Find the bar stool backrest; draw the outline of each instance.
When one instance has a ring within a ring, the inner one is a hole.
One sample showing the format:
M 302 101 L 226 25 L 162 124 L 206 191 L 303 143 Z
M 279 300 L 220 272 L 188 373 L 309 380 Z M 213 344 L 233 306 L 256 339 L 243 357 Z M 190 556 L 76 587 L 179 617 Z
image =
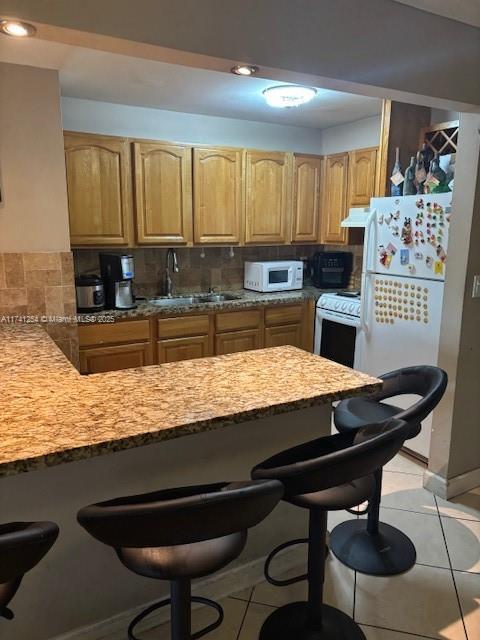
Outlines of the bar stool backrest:
M 368 426 L 361 429 L 356 433 L 337 434 L 320 438 L 297 446 L 274 456 L 254 467 L 251 477 L 258 478 L 275 478 L 281 481 L 285 488 L 286 495 L 295 496 L 333 488 L 368 475 L 385 465 L 400 449 L 408 435 L 410 425 L 396 418 L 387 422 Z
M 19 578 L 35 566 L 51 548 L 58 536 L 59 528 L 54 522 L 14 522 L 0 525 L 0 584 L 6 583 Z
M 282 483 L 275 481 L 248 481 L 244 482 L 210 484 L 170 489 L 139 495 L 123 497 L 88 506 L 78 512 L 78 521 L 93 537 L 114 548 L 131 547 L 135 548 L 156 547 L 186 544 L 207 540 L 246 530 L 256 525 L 268 515 L 283 496 Z
M 384 383 L 381 389 L 368 398 L 379 401 L 401 395 L 419 395 L 420 399 L 395 417 L 408 422 L 412 425 L 418 425 L 431 413 L 443 397 L 447 385 L 448 379 L 446 372 L 439 367 L 426 365 L 421 365 L 399 369 L 379 376 Z

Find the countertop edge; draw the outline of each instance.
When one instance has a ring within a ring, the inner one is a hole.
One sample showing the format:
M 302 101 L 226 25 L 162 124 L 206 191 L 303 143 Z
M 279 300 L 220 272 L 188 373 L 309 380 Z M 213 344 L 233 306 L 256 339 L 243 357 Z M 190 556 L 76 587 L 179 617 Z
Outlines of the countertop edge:
M 305 409 L 330 403 L 356 394 L 356 390 L 353 388 L 344 393 L 332 393 L 327 395 L 315 396 L 262 408 L 256 408 L 226 416 L 189 423 L 179 426 L 174 426 L 156 431 L 152 431 L 115 440 L 107 441 L 70 449 L 64 449 L 43 455 L 0 463 L 0 477 L 9 477 L 23 473 L 49 468 L 72 462 L 79 461 L 91 458 L 167 441 L 200 433 L 212 431 L 235 424 L 292 412 L 301 409 Z M 381 381 L 369 385 L 361 384 L 359 388 L 362 394 L 372 393 L 381 387 Z

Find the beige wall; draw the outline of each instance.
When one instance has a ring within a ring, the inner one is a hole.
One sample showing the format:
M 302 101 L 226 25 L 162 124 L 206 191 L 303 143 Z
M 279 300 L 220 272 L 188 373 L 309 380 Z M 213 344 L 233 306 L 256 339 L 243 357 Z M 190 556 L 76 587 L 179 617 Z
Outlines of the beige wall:
M 4 203 L 0 207 L 0 252 L 45 251 L 69 251 L 68 216 L 62 134 L 60 112 L 58 75 L 56 71 L 0 63 L 0 168 Z
M 449 383 L 445 398 L 434 415 L 431 451 L 429 467 L 430 471 L 444 479 L 447 490 L 452 479 L 480 467 L 480 430 L 479 425 L 480 403 L 480 299 L 471 299 L 473 274 L 480 274 L 480 184 L 479 180 L 480 116 L 472 114 L 460 114 L 459 150 L 457 154 L 455 188 L 453 199 L 453 214 L 450 232 L 448 269 L 446 275 L 439 358 L 439 363 L 449 374 Z

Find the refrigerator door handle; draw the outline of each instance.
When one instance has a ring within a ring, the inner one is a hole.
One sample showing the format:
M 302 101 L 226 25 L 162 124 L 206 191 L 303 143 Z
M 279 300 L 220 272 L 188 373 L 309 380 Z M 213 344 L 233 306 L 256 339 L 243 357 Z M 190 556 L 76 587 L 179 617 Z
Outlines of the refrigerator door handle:
M 364 249 L 362 273 L 370 272 L 375 270 L 375 241 L 376 223 L 377 213 L 374 208 L 367 218 L 365 227 L 364 244 Z M 372 249 L 371 250 L 372 238 L 374 240 Z M 372 227 L 373 229 L 373 235 L 372 232 Z
M 367 316 L 370 296 L 369 295 L 369 279 L 372 274 L 365 272 L 362 275 L 362 283 L 360 307 L 360 323 L 362 331 L 367 335 L 369 334 L 369 326 L 367 320 Z
M 376 223 L 377 213 L 374 208 L 367 219 L 365 229 L 363 263 L 361 285 L 360 321 L 361 328 L 367 336 L 369 332 L 367 317 L 369 303 L 368 278 L 375 268 L 375 259 Z M 372 238 L 373 240 L 373 249 L 372 246 Z

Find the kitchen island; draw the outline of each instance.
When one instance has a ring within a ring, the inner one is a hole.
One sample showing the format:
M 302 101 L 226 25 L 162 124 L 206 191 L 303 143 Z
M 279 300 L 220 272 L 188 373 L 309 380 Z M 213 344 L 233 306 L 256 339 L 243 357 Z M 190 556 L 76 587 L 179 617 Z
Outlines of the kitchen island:
M 247 478 L 252 465 L 278 450 L 329 432 L 331 403 L 344 397 L 371 392 L 379 388 L 381 381 L 293 347 L 279 347 L 81 377 L 40 326 L 0 325 L 0 476 L 0 502 L 3 521 L 39 519 L 52 519 L 60 524 L 61 536 L 48 558 L 27 577 L 14 602 L 19 617 L 8 625 L 13 638 L 45 640 L 91 624 L 87 635 L 67 636 L 94 639 L 114 630 L 120 635 L 135 608 L 160 597 L 163 585 L 133 576 L 118 564 L 111 552 L 85 534 L 76 523 L 76 510 L 94 501 L 172 486 Z M 228 574 L 215 582 L 209 593 L 230 593 L 261 578 L 263 558 L 277 542 L 305 534 L 305 516 L 283 502 L 271 517 L 251 532 L 247 548 Z

